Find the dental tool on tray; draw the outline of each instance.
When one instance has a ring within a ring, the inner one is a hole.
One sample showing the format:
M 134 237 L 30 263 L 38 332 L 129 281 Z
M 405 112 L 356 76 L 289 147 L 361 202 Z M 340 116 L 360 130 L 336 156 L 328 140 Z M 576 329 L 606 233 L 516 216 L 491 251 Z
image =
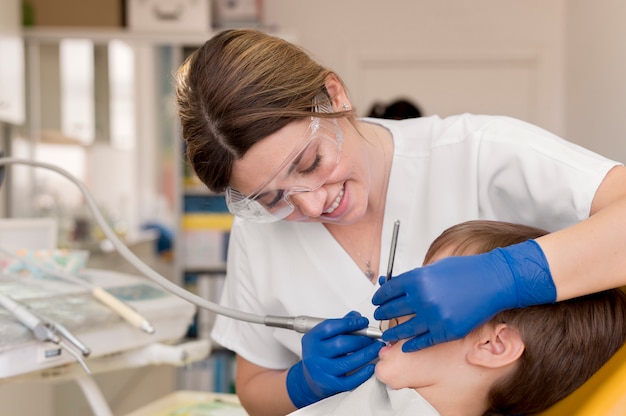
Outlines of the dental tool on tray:
M 149 321 L 128 305 L 111 294 L 102 288 L 92 284 L 87 281 L 62 270 L 55 268 L 48 267 L 35 261 L 22 257 L 16 255 L 0 247 L 0 253 L 24 264 L 85 288 L 97 299 L 132 325 L 137 328 L 149 334 L 155 333 L 155 328 Z
M 45 318 L 32 311 L 24 305 L 7 295 L 0 293 L 0 304 L 18 321 L 31 330 L 36 339 L 43 342 L 52 342 L 73 356 L 87 374 L 92 374 L 81 355 L 64 342 L 63 337 L 78 349 L 84 358 L 90 354 L 91 350 L 66 328 L 60 324 L 50 319 Z
M 258 315 L 225 307 L 207 300 L 184 289 L 168 279 L 162 276 L 142 261 L 124 244 L 110 227 L 98 207 L 90 192 L 83 183 L 63 168 L 50 164 L 33 160 L 7 157 L 0 157 L 0 170 L 2 166 L 18 164 L 44 168 L 62 175 L 77 186 L 85 198 L 86 203 L 103 232 L 118 252 L 123 257 L 140 272 L 165 290 L 199 307 L 230 318 L 268 326 L 293 330 L 300 333 L 306 333 L 325 318 L 312 317 L 303 315 L 295 316 L 286 316 Z M 378 339 L 383 335 L 379 328 L 369 327 L 353 333 Z M 395 252 L 395 239 L 392 243 L 392 250 L 391 263 Z M 397 230 L 393 237 L 397 240 Z

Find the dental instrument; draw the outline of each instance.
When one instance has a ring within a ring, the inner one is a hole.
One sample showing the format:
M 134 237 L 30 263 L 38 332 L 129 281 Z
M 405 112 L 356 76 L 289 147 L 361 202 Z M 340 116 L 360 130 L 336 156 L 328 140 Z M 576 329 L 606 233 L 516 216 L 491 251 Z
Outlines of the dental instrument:
M 91 194 L 84 184 L 66 170 L 52 164 L 32 160 L 7 157 L 0 157 L 0 167 L 3 166 L 19 164 L 47 169 L 55 172 L 65 177 L 77 186 L 85 198 L 87 205 L 101 229 L 117 251 L 121 255 L 140 272 L 167 291 L 201 308 L 235 319 L 267 326 L 287 329 L 302 333 L 306 333 L 316 325 L 326 319 L 303 315 L 291 316 L 258 315 L 225 307 L 205 299 L 186 290 L 158 273 L 142 261 L 124 244 L 110 227 L 97 205 Z M 362 335 L 376 339 L 381 338 L 382 334 L 379 328 L 369 327 L 353 332 L 353 334 Z
M 400 222 L 401 221 L 397 220 L 394 222 L 394 226 L 392 236 L 392 240 L 391 244 L 387 270 L 385 278 L 385 282 L 389 281 L 392 277 L 393 268 L 395 257 Z M 382 320 L 379 324 L 379 330 L 382 332 L 389 328 L 389 320 Z
M 88 289 L 93 296 L 107 306 L 132 325 L 137 328 L 149 334 L 155 333 L 155 328 L 149 321 L 128 305 L 105 290 L 65 271 L 51 268 L 39 263 L 23 257 L 18 256 L 0 247 L 0 254 L 10 257 L 24 264 Z
M 392 278 L 392 273 L 393 269 L 396 250 L 397 244 L 400 222 L 401 221 L 397 220 L 394 222 L 394 226 L 392 236 L 392 240 L 388 262 L 387 273 L 386 272 L 385 282 L 388 281 Z
M 19 302 L 7 295 L 0 293 L 0 304 L 20 322 L 25 326 L 32 331 L 36 339 L 43 342 L 51 342 L 58 345 L 64 350 L 73 356 L 87 374 L 92 375 L 90 370 L 81 356 L 64 342 L 62 336 L 80 350 L 83 356 L 89 356 L 90 350 L 79 339 L 63 326 L 49 319 L 46 319 L 33 312 Z

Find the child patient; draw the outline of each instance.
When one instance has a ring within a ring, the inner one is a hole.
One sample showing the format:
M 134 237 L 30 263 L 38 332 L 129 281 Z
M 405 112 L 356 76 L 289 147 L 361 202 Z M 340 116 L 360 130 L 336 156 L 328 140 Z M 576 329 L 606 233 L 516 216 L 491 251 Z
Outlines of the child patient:
M 437 345 L 416 352 L 406 353 L 401 352 L 402 341 L 387 345 L 380 351 L 375 376 L 353 391 L 338 394 L 292 413 L 297 416 L 318 415 L 440 415 L 444 416 L 503 415 L 528 415 L 542 411 L 571 393 L 580 386 L 618 350 L 626 339 L 626 295 L 619 288 L 556 303 L 503 311 L 462 339 Z M 448 228 L 432 243 L 424 259 L 425 265 L 445 257 L 476 254 L 537 238 L 547 232 L 532 227 L 496 221 L 470 221 Z M 388 322 L 392 326 L 407 320 L 409 316 Z

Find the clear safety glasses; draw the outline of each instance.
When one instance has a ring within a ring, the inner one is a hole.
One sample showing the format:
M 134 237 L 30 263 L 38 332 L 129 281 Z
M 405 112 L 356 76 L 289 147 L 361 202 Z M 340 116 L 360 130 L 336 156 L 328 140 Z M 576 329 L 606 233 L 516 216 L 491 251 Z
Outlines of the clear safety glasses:
M 231 213 L 239 217 L 257 222 L 274 222 L 284 219 L 294 211 L 294 207 L 290 201 L 290 196 L 298 192 L 311 192 L 322 186 L 328 179 L 336 167 L 340 158 L 343 139 L 342 133 L 335 119 L 311 117 L 311 121 L 305 134 L 306 139 L 303 146 L 295 149 L 263 183 L 247 196 L 230 187 L 226 188 L 225 195 L 228 208 Z

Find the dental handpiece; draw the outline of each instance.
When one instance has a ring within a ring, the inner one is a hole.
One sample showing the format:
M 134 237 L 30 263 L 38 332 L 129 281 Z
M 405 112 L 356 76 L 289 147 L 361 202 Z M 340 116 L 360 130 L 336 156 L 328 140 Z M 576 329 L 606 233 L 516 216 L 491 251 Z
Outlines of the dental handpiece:
M 306 333 L 316 325 L 325 320 L 324 318 L 314 317 L 303 315 L 292 317 L 266 315 L 264 321 L 264 325 L 272 327 L 276 327 L 294 330 L 300 333 Z M 400 221 L 396 219 L 394 225 L 388 265 L 386 277 L 386 281 L 391 279 L 397 244 Z M 382 338 L 382 332 L 379 328 L 371 327 L 368 327 L 352 332 L 352 334 L 361 335 L 376 339 Z
M 305 333 L 311 330 L 315 326 L 325 320 L 326 318 L 313 317 L 304 315 L 292 316 L 292 317 L 265 315 L 264 325 L 271 327 L 275 327 L 293 330 L 300 333 Z M 379 328 L 372 327 L 368 327 L 352 332 L 351 334 L 366 336 L 375 339 L 379 339 L 382 337 L 382 333 Z

